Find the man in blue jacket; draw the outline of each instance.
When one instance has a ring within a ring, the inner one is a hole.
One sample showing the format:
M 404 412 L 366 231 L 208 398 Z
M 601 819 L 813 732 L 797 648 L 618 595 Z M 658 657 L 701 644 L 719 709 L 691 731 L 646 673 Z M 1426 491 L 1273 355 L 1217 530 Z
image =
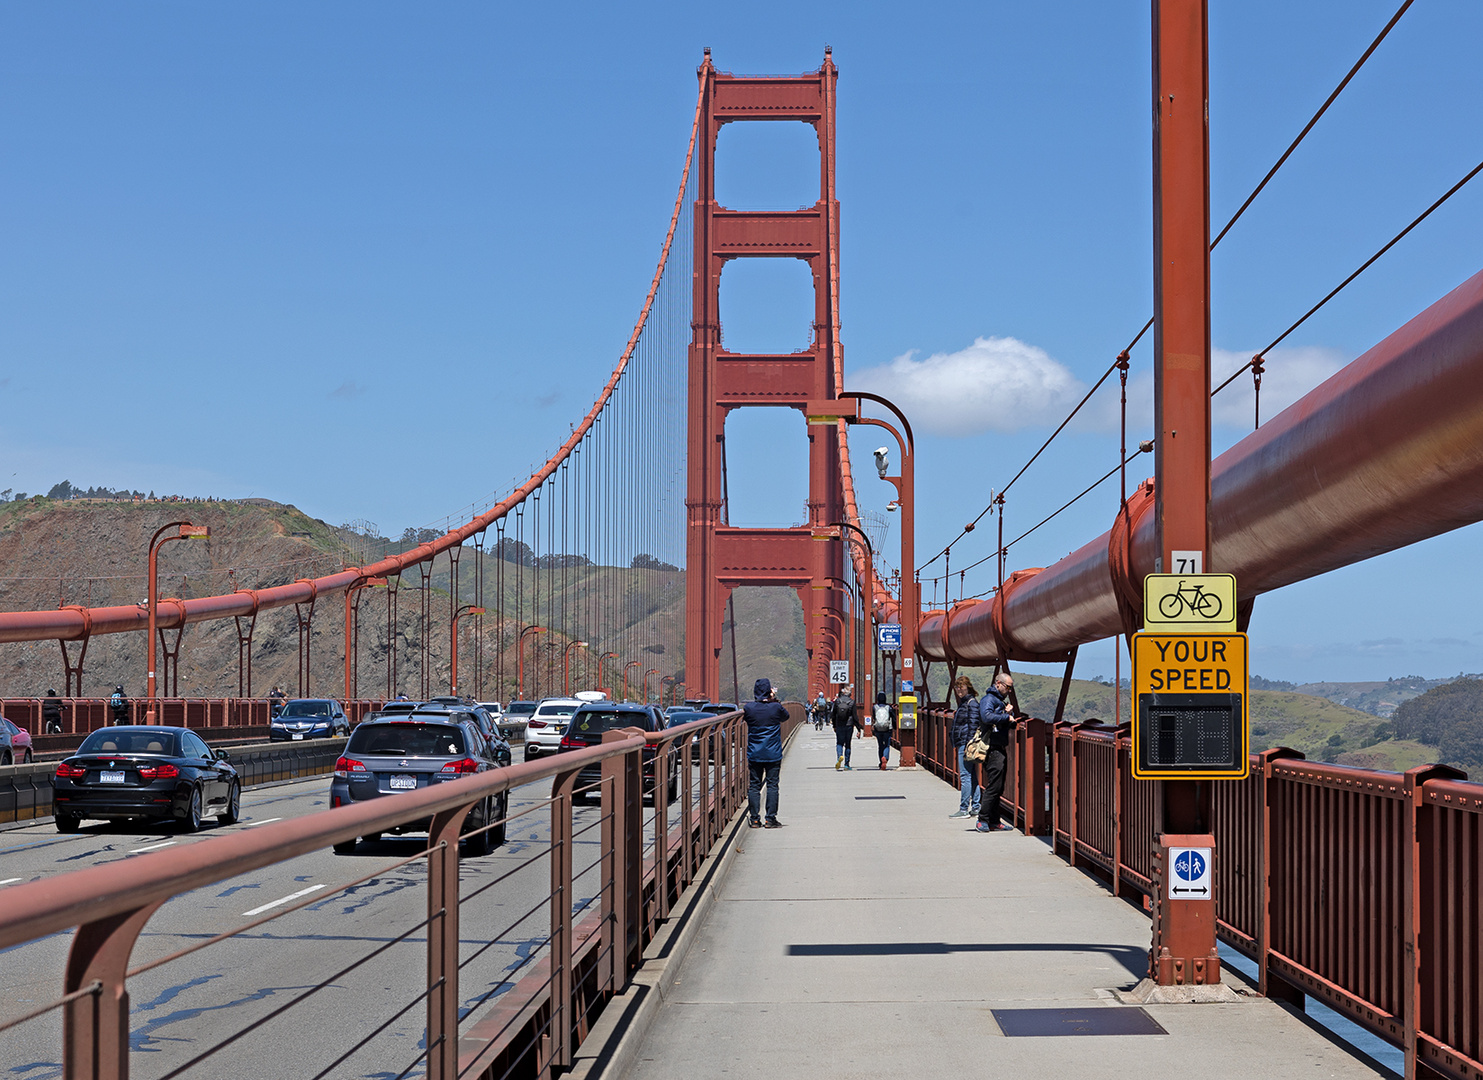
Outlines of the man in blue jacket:
M 750 776 L 748 799 L 750 828 L 777 828 L 782 824 L 777 820 L 779 778 L 782 753 L 781 725 L 788 719 L 787 710 L 777 701 L 769 679 L 761 678 L 754 683 L 754 701 L 743 706 L 744 718 L 747 728 L 747 753 Z M 760 815 L 760 795 L 764 781 L 767 787 L 765 822 Z
M 1015 725 L 1017 711 L 1009 701 L 1013 685 L 1012 677 L 1006 670 L 998 674 L 992 685 L 979 701 L 979 735 L 989 748 L 982 762 L 982 792 L 976 831 L 989 832 L 1013 828 L 1010 824 L 1003 823 L 1001 798 L 1006 778 L 1008 744 Z

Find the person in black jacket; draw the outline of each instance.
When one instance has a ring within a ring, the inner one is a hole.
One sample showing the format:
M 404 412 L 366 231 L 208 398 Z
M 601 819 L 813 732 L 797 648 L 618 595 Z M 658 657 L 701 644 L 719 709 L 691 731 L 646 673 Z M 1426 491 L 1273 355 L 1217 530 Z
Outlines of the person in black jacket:
M 54 689 L 48 689 L 46 697 L 43 702 L 41 711 L 43 732 L 47 734 L 62 734 L 62 724 L 63 702 Z
M 744 720 L 747 726 L 747 752 L 750 781 L 748 796 L 749 822 L 751 828 L 776 828 L 782 826 L 777 817 L 779 794 L 779 780 L 782 751 L 781 726 L 789 718 L 786 708 L 778 702 L 769 680 L 762 677 L 754 683 L 754 701 L 743 706 Z M 761 793 L 764 782 L 767 790 L 765 822 L 761 815 Z
M 112 721 L 115 726 L 122 726 L 127 725 L 131 722 L 129 701 L 122 684 L 118 684 L 109 700 L 109 705 Z
M 856 708 L 852 693 L 852 686 L 844 683 L 832 704 L 831 717 L 836 736 L 837 752 L 836 770 L 850 770 L 850 744 L 859 725 L 855 712 Z
M 982 764 L 982 792 L 976 832 L 990 832 L 1013 827 L 1001 822 L 1002 812 L 1001 798 L 1006 776 L 1008 743 L 1015 721 L 1015 707 L 1007 701 L 1014 683 L 1009 672 L 1001 672 L 979 702 L 979 736 L 989 747 Z
M 979 725 L 979 699 L 971 680 L 965 675 L 959 675 L 952 686 L 957 705 L 949 733 L 955 750 L 959 776 L 960 806 L 949 818 L 977 817 L 981 808 L 982 790 L 978 782 L 978 763 L 967 761 L 966 748 Z

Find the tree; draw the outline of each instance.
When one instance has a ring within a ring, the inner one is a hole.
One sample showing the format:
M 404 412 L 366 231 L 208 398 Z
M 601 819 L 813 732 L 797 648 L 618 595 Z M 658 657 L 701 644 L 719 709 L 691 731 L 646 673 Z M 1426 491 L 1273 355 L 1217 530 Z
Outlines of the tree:
M 528 544 L 507 537 L 498 541 L 492 550 L 494 557 L 523 566 L 529 566 L 534 565 L 535 561 L 534 553 Z
M 674 572 L 678 571 L 678 567 L 662 561 L 647 553 L 642 553 L 633 557 L 630 565 L 632 569 L 667 571 Z
M 1437 747 L 1440 756 L 1450 763 L 1474 768 L 1483 766 L 1483 679 L 1464 677 L 1452 682 L 1435 687 L 1397 707 L 1392 719 L 1396 737 L 1413 739 Z
M 66 500 L 72 498 L 73 494 L 73 488 L 69 480 L 64 480 L 53 486 L 48 492 L 47 497 L 53 499 Z

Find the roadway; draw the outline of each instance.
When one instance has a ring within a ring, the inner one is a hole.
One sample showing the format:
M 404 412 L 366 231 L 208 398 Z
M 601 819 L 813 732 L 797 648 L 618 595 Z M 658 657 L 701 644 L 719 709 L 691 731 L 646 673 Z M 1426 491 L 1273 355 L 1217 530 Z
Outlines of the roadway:
M 159 1079 L 334 975 L 330 985 L 188 1070 L 191 1077 L 309 1078 L 318 1074 L 391 1080 L 423 1051 L 426 1006 L 418 1002 L 393 1019 L 424 988 L 427 938 L 417 926 L 426 916 L 425 862 L 392 865 L 425 849 L 424 834 L 360 844 L 352 855 L 337 856 L 328 848 L 176 897 L 154 914 L 133 951 L 135 967 L 365 875 L 370 880 L 130 980 L 132 1076 Z M 461 919 L 463 1009 L 477 1011 L 481 998 L 505 992 L 504 979 L 540 950 L 548 932 L 549 812 L 539 806 L 550 791 L 548 781 L 513 791 L 510 814 L 539 808 L 511 823 L 507 842 L 488 856 L 461 861 L 463 896 L 533 858 L 526 869 L 464 904 Z M 244 790 L 241 822 L 229 827 L 210 822 L 196 835 L 130 823 L 89 823 L 77 834 L 60 836 L 49 822 L 0 833 L 0 905 L 9 886 L 96 865 L 212 842 L 223 835 L 321 811 L 328 806 L 329 776 Z M 0 952 L 0 1018 L 15 1016 L 59 997 L 71 931 Z M 45 1080 L 62 1077 L 60 1011 L 0 1034 L 0 1077 Z M 573 853 L 579 869 L 597 859 L 599 829 L 578 836 Z M 598 821 L 599 806 L 575 809 L 576 830 Z M 588 902 L 596 872 L 577 881 L 575 907 Z M 385 1023 L 367 1046 L 337 1065 L 337 1058 Z M 378 948 L 384 951 L 352 972 L 337 973 Z

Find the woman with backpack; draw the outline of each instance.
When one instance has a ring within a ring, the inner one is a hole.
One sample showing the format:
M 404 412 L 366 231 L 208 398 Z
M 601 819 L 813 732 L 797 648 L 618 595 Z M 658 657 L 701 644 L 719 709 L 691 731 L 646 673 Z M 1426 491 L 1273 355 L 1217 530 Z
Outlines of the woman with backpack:
M 872 715 L 872 729 L 878 744 L 880 763 L 880 769 L 884 771 L 888 768 L 892 734 L 896 717 L 896 708 L 888 703 L 885 692 L 878 692 Z

